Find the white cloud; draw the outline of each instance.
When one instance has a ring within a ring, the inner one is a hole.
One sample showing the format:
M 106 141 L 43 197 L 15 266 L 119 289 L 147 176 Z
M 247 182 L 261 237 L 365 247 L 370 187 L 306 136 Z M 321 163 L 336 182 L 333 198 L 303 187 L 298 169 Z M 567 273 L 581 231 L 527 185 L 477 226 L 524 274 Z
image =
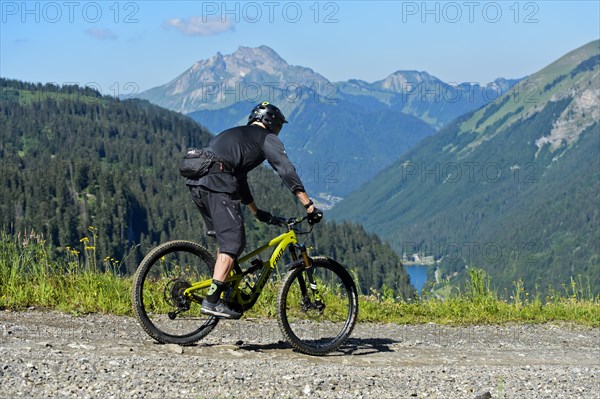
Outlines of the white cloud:
M 118 38 L 117 34 L 112 31 L 109 29 L 90 28 L 90 29 L 85 30 L 86 33 L 91 36 L 97 39 L 102 40 L 115 40 Z
M 218 19 L 215 19 L 198 16 L 192 16 L 186 19 L 180 18 L 171 18 L 164 21 L 164 26 L 171 28 L 175 28 L 185 35 L 190 36 L 209 36 L 232 30 L 233 30 L 233 24 L 228 20 L 222 21 Z

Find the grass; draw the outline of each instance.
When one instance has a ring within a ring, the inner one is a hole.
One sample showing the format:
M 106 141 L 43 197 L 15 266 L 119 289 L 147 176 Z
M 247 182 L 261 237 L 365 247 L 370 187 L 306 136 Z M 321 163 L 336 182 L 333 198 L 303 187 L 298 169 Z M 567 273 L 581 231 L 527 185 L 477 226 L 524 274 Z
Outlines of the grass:
M 363 320 L 402 323 L 424 323 L 433 321 L 442 324 L 501 324 L 514 322 L 541 323 L 556 321 L 566 321 L 596 327 L 600 326 L 600 298 L 591 296 L 589 287 L 581 288 L 573 279 L 563 293 L 553 293 L 542 300 L 539 295 L 532 296 L 525 292 L 521 281 L 515 281 L 513 295 L 507 300 L 500 298 L 497 293 L 490 289 L 490 279 L 482 269 L 471 268 L 465 289 L 460 290 L 450 287 L 445 290 L 448 294 L 444 299 L 426 294 L 411 301 L 399 302 L 392 299 L 374 295 L 363 299 L 362 304 Z M 370 317 L 379 310 L 377 317 Z
M 106 101 L 106 100 L 101 97 L 90 95 L 83 95 L 58 91 L 53 91 L 53 89 L 32 90 L 22 89 L 18 90 L 9 88 L 0 88 L 0 99 L 8 99 L 13 98 L 19 101 L 23 105 L 28 105 L 42 101 L 48 100 L 61 101 L 77 99 L 91 105 L 96 105 L 101 104 Z
M 78 313 L 98 312 L 120 314 L 131 314 L 130 296 L 132 277 L 120 277 L 115 273 L 114 260 L 106 258 L 101 266 L 94 259 L 95 247 L 86 240 L 82 239 L 83 252 L 67 247 L 63 256 L 53 259 L 51 249 L 39 235 L 31 234 L 12 238 L 3 233 L 0 237 L 0 308 L 22 309 L 33 306 L 43 307 Z
M 19 310 L 33 306 L 75 313 L 108 313 L 120 315 L 132 315 L 130 294 L 132 281 L 131 276 L 120 276 L 116 273 L 118 261 L 106 257 L 101 263 L 96 259 L 95 246 L 95 231 L 91 227 L 92 238 L 83 238 L 80 243 L 82 249 L 65 248 L 58 254 L 36 234 L 14 237 L 4 234 L 0 235 L 0 308 Z M 581 281 L 573 280 L 564 285 L 564 292 L 555 292 L 543 299 L 525 292 L 521 281 L 516 281 L 510 299 L 501 299 L 497 293 L 490 289 L 490 280 L 482 269 L 471 268 L 466 286 L 462 289 L 446 287 L 447 296 L 443 299 L 431 294 L 425 294 L 410 301 L 398 301 L 391 290 L 384 288 L 382 295 L 376 292 L 368 296 L 361 296 L 359 300 L 359 321 L 409 324 L 430 322 L 453 325 L 476 324 L 499 324 L 516 322 L 539 323 L 563 321 L 596 327 L 600 327 L 600 296 L 593 296 L 591 287 Z M 257 303 L 248 315 L 252 317 L 276 317 L 275 306 L 278 288 L 278 279 L 265 287 Z

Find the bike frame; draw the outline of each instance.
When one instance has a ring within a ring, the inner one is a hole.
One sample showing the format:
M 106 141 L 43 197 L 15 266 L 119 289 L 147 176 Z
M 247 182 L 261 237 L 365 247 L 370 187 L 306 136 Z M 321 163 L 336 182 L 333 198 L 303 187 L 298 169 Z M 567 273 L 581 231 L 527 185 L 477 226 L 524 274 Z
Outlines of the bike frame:
M 235 302 L 247 308 L 251 307 L 260 295 L 272 272 L 283 255 L 286 248 L 290 247 L 292 262 L 298 259 L 295 249 L 298 244 L 296 233 L 292 228 L 289 231 L 274 238 L 269 242 L 254 250 L 237 260 L 231 273 L 225 282 L 230 284 L 231 294 L 231 298 Z M 271 254 L 268 262 L 263 262 L 263 267 L 256 270 L 261 270 L 260 277 L 251 290 L 251 295 L 242 295 L 239 286 L 244 276 L 248 274 L 240 269 L 239 265 L 251 260 L 261 253 L 272 247 L 275 247 Z M 194 283 L 182 293 L 188 298 L 194 298 L 194 292 L 200 290 L 208 288 L 212 283 L 212 278 Z M 307 260 L 306 249 L 302 244 L 300 249 L 303 255 Z

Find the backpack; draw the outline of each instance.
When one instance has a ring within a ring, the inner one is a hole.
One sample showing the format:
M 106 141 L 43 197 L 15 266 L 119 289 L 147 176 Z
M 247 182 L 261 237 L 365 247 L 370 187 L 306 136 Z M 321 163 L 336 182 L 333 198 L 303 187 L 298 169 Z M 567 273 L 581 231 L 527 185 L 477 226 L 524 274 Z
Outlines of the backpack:
M 207 175 L 211 171 L 211 167 L 217 162 L 221 163 L 220 169 L 223 170 L 222 161 L 219 160 L 214 153 L 206 149 L 190 149 L 181 160 L 179 166 L 180 175 L 189 179 L 198 179 Z

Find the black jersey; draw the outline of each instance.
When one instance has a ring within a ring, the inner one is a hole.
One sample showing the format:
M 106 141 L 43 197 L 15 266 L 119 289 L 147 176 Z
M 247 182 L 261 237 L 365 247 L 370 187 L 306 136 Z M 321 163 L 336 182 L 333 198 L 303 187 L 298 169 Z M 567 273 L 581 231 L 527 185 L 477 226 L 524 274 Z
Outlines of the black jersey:
M 284 146 L 278 136 L 259 126 L 251 125 L 235 127 L 224 131 L 213 138 L 209 143 L 208 148 L 218 157 L 224 161 L 234 173 L 211 173 L 199 179 L 188 179 L 185 184 L 192 185 L 200 185 L 212 191 L 239 195 L 244 205 L 252 202 L 253 198 L 248 185 L 247 174 L 266 160 L 279 175 L 288 189 L 293 193 L 305 190 L 302 183 L 286 153 Z

